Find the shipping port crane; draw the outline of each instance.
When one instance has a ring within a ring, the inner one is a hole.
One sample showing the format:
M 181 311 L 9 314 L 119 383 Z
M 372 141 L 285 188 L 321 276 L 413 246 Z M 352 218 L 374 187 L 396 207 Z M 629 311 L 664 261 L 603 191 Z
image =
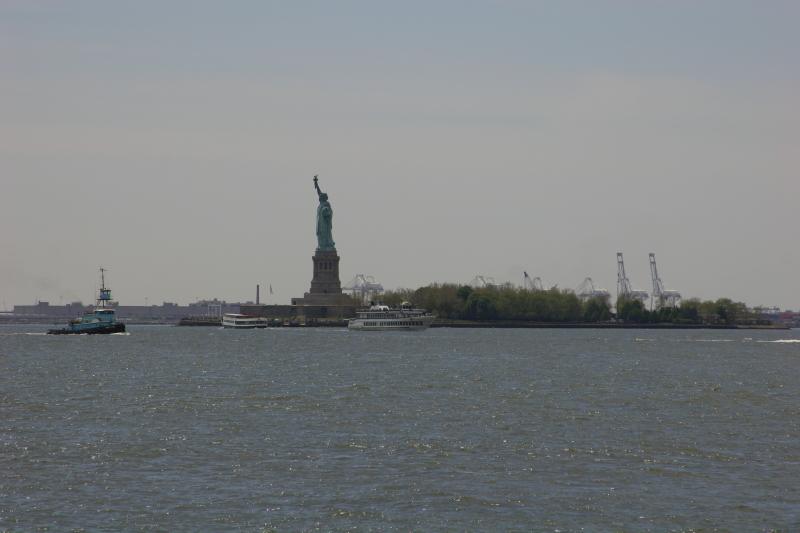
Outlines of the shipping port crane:
M 363 304 L 367 304 L 371 301 L 377 301 L 384 290 L 383 286 L 375 280 L 373 276 L 369 276 L 362 274 L 358 274 L 348 282 L 342 289 L 351 292 L 352 297 Z
M 591 277 L 587 277 L 575 290 L 576 295 L 584 302 L 593 298 L 600 298 L 607 301 L 610 300 L 610 294 L 608 290 L 596 287 Z
M 543 291 L 543 284 L 541 278 L 537 276 L 532 278 L 529 275 L 526 270 L 523 273 L 523 289 L 531 291 Z
M 651 310 L 656 310 L 664 308 L 673 308 L 677 306 L 681 298 L 681 294 L 677 291 L 664 289 L 663 283 L 658 274 L 656 261 L 654 253 L 649 253 L 649 259 L 653 290 L 651 298 Z
M 622 298 L 641 301 L 644 304 L 650 297 L 647 291 L 633 289 L 625 271 L 623 256 L 622 252 L 618 252 L 617 255 L 618 275 L 617 286 L 617 299 Z
M 476 275 L 470 282 L 468 285 L 473 288 L 493 288 L 497 286 L 496 282 L 493 278 L 486 276 L 480 275 Z

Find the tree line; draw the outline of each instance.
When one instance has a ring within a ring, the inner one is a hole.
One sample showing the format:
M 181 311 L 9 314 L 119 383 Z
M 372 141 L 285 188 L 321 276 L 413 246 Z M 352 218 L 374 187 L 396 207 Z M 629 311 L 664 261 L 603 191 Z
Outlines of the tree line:
M 669 323 L 730 325 L 739 324 L 768 324 L 769 320 L 761 320 L 742 302 L 736 302 L 728 298 L 722 298 L 704 301 L 695 298 L 682 301 L 678 307 L 655 310 L 648 310 L 641 301 L 621 299 L 617 303 L 617 318 L 626 322 L 639 323 Z
M 677 307 L 650 311 L 641 300 L 619 298 L 615 314 L 607 298 L 580 299 L 572 290 L 553 288 L 546 290 L 532 291 L 508 284 L 476 288 L 465 285 L 435 283 L 418 289 L 399 289 L 383 293 L 382 302 L 391 306 L 397 306 L 406 301 L 432 312 L 440 318 L 462 320 L 489 321 L 519 321 L 568 323 L 622 321 L 628 323 L 724 324 L 755 323 L 756 319 L 743 303 L 724 298 L 715 301 L 685 300 Z

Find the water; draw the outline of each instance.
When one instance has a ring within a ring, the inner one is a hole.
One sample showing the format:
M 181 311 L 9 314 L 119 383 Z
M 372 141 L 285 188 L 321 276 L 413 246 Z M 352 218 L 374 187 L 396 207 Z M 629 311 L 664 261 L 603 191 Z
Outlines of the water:
M 307 531 L 465 531 L 488 530 L 547 531 L 798 531 L 800 521 L 800 331 L 494 330 L 431 330 L 424 332 L 351 332 L 335 329 L 220 330 L 215 328 L 129 327 L 130 335 L 56 337 L 37 334 L 42 326 L 0 327 L 0 531 L 120 531 Z

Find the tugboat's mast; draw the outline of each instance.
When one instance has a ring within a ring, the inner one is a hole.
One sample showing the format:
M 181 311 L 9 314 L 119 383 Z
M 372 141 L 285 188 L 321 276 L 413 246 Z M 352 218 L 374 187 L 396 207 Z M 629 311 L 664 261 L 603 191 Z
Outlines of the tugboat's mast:
M 99 291 L 99 296 L 97 302 L 98 307 L 105 308 L 107 302 L 110 302 L 111 298 L 111 293 L 110 289 L 105 288 L 104 279 L 104 275 L 105 269 L 101 267 L 100 269 L 101 277 L 101 287 Z

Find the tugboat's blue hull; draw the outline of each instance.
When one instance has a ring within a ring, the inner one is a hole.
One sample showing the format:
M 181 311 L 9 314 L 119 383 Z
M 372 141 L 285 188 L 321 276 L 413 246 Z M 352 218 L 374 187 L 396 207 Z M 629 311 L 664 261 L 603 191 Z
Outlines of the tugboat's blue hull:
M 114 323 L 112 324 L 105 324 L 92 327 L 85 327 L 81 329 L 64 328 L 60 329 L 52 329 L 48 331 L 48 334 L 56 335 L 71 334 L 108 334 L 125 332 L 125 323 Z

